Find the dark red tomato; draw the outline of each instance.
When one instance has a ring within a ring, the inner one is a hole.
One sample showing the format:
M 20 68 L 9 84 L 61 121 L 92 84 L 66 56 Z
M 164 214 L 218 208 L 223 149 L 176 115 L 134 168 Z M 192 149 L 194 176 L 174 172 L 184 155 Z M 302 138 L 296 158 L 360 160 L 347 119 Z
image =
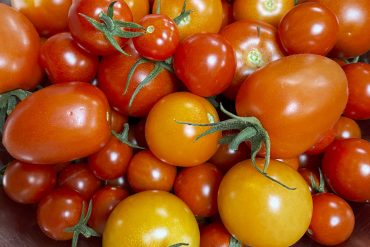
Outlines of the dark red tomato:
M 342 139 L 357 138 L 361 138 L 362 134 L 361 135 L 361 130 L 358 124 L 353 119 L 345 117 L 342 116 L 337 122 L 334 127 L 335 137 L 337 139 Z
M 214 215 L 218 213 L 217 202 L 217 195 L 219 186 L 223 176 L 221 172 L 213 165 L 209 163 L 205 163 L 197 166 L 191 167 L 186 168 L 180 171 L 180 172 L 176 178 L 174 185 L 174 190 L 175 194 L 187 204 L 194 214 L 195 216 L 202 217 L 209 217 Z
M 339 38 L 334 48 L 332 55 L 340 57 L 353 57 L 358 56 L 370 50 L 370 35 L 363 35 L 370 33 L 370 1 L 366 0 L 335 0 L 337 1 L 329 0 L 309 0 L 311 1 L 320 2 L 330 9 L 337 17 L 339 22 Z
M 91 82 L 97 72 L 98 64 L 98 57 L 85 51 L 74 42 L 70 33 L 59 33 L 48 39 L 41 47 L 40 62 L 48 75 L 49 79 L 52 83 L 59 83 L 75 81 Z
M 289 11 L 280 22 L 278 30 L 281 42 L 288 54 L 311 53 L 321 55 L 325 55 L 330 52 L 338 40 L 339 30 L 338 20 L 331 10 L 319 3 L 304 3 L 298 5 Z
M 54 164 L 61 163 L 84 157 L 96 152 L 108 142 L 111 135 L 109 124 L 109 105 L 105 96 L 99 89 L 87 83 L 79 82 L 58 84 L 46 87 L 34 93 L 18 104 L 8 118 L 5 124 L 2 142 L 4 146 L 7 150 L 14 158 L 25 162 L 39 164 Z
M 92 18 L 99 22 L 99 15 L 102 11 L 106 14 L 109 4 L 113 1 L 109 0 L 94 1 L 88 0 L 74 0 L 68 14 L 68 25 L 73 38 L 83 47 L 92 53 L 99 55 L 105 55 L 117 52 L 115 48 L 111 45 L 102 32 L 98 30 L 83 17 L 79 14 L 83 14 Z M 131 11 L 127 4 L 122 0 L 117 0 L 114 6 L 113 19 L 116 20 L 129 22 L 132 21 L 132 16 Z M 127 41 L 127 39 L 115 37 L 115 39 L 122 48 Z
M 348 200 L 362 202 L 370 202 L 370 143 L 362 139 L 355 138 L 351 139 L 336 140 L 326 151 L 323 159 L 322 168 L 328 183 L 332 190 L 343 198 Z
M 38 61 L 40 46 L 40 39 L 36 30 L 30 21 L 25 16 L 14 9 L 4 4 L 0 3 L 0 35 L 1 39 L 0 52 L 1 56 L 0 63 L 0 93 L 2 93 L 19 88 L 26 89 L 30 89 L 36 86 L 40 82 L 41 76 L 41 71 L 39 68 Z
M 345 107 L 348 97 L 346 76 L 340 66 L 332 60 L 322 56 L 310 54 L 300 54 L 285 57 L 271 63 L 260 69 L 247 78 L 241 86 L 236 99 L 236 111 L 239 116 L 254 116 L 259 119 L 269 134 L 271 142 L 271 158 L 291 158 L 296 157 L 308 149 L 336 123 Z
M 176 167 L 163 162 L 157 158 L 149 151 L 145 150 L 146 151 L 141 151 L 134 155 L 129 165 L 127 175 L 128 181 L 131 188 L 136 192 L 148 190 L 157 190 L 170 191 L 172 188 L 175 180 L 176 174 Z
M 346 74 L 348 80 L 349 96 L 347 105 L 345 110 L 344 115 L 352 119 L 361 120 L 370 119 L 370 72 L 370 64 L 362 63 L 356 63 L 350 64 L 344 66 L 343 68 Z
M 244 20 L 242 21 L 235 22 L 225 27 L 220 33 L 224 37 L 229 41 L 234 50 L 237 63 L 236 73 L 235 74 L 231 86 L 224 93 L 229 99 L 235 99 L 237 93 L 241 84 L 246 78 L 249 75 L 259 68 L 263 67 L 270 62 L 279 59 L 284 56 L 280 46 L 276 28 L 266 23 L 254 20 Z
M 56 240 L 69 240 L 73 238 L 73 233 L 64 231 L 67 227 L 72 227 L 78 223 L 81 214 L 84 201 L 82 197 L 76 192 L 68 188 L 61 187 L 55 190 L 41 200 L 38 206 L 37 215 L 37 222 L 41 230 L 49 237 Z M 88 207 L 85 205 L 85 209 Z
M 72 3 L 72 0 L 40 0 L 36 1 L 20 0 L 11 0 L 11 5 L 22 13 L 31 21 L 38 31 L 41 36 L 48 36 L 68 30 L 68 11 Z
M 353 231 L 355 222 L 354 214 L 352 209 L 346 201 L 339 197 L 333 194 L 327 193 L 322 193 L 313 196 L 313 212 L 311 222 L 308 231 L 308 235 L 314 240 L 320 244 L 332 246 L 333 245 L 337 245 L 347 240 L 351 235 Z
M 227 0 L 222 0 L 222 11 L 223 9 L 222 20 L 221 29 L 228 25 L 228 24 L 232 23 L 234 18 L 233 17 L 233 8 L 232 3 Z
M 27 204 L 32 203 L 37 203 L 46 195 L 52 190 L 56 183 L 56 172 L 53 166 L 45 165 L 41 165 L 29 164 L 18 161 L 12 161 L 7 167 L 4 174 L 3 181 L 3 186 L 4 190 L 9 197 L 13 200 L 19 203 L 23 203 Z
M 225 38 L 218 34 L 204 33 L 200 33 L 191 36 L 183 40 L 178 47 L 174 55 L 173 66 L 176 74 L 185 85 L 189 91 L 200 96 L 207 97 L 213 96 L 221 93 L 230 86 L 232 80 L 235 72 L 236 63 L 232 46 L 229 43 Z
M 208 225 L 201 229 L 200 236 L 200 247 L 229 247 L 230 240 L 231 236 L 222 223 L 218 222 L 216 222 Z
M 128 191 L 119 187 L 105 186 L 97 191 L 92 198 L 92 211 L 91 216 L 87 224 L 92 227 L 96 231 L 100 234 L 103 234 L 106 222 L 110 214 L 118 203 L 124 199 L 129 195 Z
M 115 187 L 120 187 L 126 190 L 130 191 L 131 189 L 128 183 L 127 178 L 125 175 L 124 176 L 120 176 L 120 177 L 115 179 L 109 180 L 106 181 L 106 185 L 109 185 Z
M 124 115 L 123 115 L 117 111 L 112 109 L 111 111 L 110 120 L 111 129 L 116 132 L 119 133 L 123 130 L 124 126 L 124 124 L 128 122 L 128 117 Z
M 335 137 L 335 133 L 334 128 L 331 128 L 330 130 L 325 133 L 322 137 L 320 137 L 316 143 L 307 150 L 306 149 L 306 153 L 310 155 L 314 155 L 318 154 L 323 153 L 328 146 L 334 141 Z
M 58 185 L 66 187 L 76 191 L 86 200 L 90 199 L 95 192 L 101 186 L 101 182 L 92 172 L 89 168 L 87 164 L 78 163 L 80 164 L 72 164 L 64 168 L 59 174 L 58 181 Z
M 129 134 L 128 138 L 130 142 L 135 144 L 141 147 L 147 148 L 148 147 L 145 136 L 145 129 L 146 119 L 144 118 L 142 118 L 139 122 L 135 123 L 130 126 Z
M 122 54 L 116 54 L 102 58 L 98 72 L 98 87 L 106 94 L 111 106 L 121 113 L 125 115 L 138 117 L 147 115 L 152 106 L 161 98 L 166 95 L 176 91 L 176 79 L 171 73 L 164 69 L 152 80 L 144 87 L 140 91 L 135 98 L 131 107 L 129 109 L 129 102 L 135 90 L 140 82 L 144 80 L 154 68 L 154 64 L 150 62 L 143 63 L 137 67 L 131 79 L 127 93 L 124 94 L 126 83 L 130 69 L 139 58 L 135 55 L 128 57 Z
M 312 188 L 311 177 L 312 176 L 314 180 L 316 185 L 319 186 L 320 184 L 319 175 L 317 171 L 311 168 L 303 167 L 302 167 L 297 170 L 304 179 L 307 183 L 309 187 L 311 194 L 315 194 L 317 192 Z
M 117 139 L 116 137 L 112 136 L 109 142 L 101 149 L 97 153 L 93 154 L 88 157 L 88 163 L 90 168 L 97 177 L 103 180 L 114 179 L 119 177 L 125 174 L 129 163 L 133 153 L 133 151 L 131 147 Z
M 145 28 L 145 34 L 139 37 L 133 38 L 133 43 L 136 49 L 139 53 L 142 56 L 149 59 L 159 61 L 163 61 L 172 56 L 175 52 L 180 40 L 180 35 L 176 24 L 173 20 L 168 17 L 164 15 L 154 14 L 144 16 L 140 21 L 139 24 Z
M 312 169 L 316 169 L 321 166 L 322 160 L 323 155 L 322 154 L 316 155 L 309 155 L 305 153 L 304 153 L 300 155 L 299 154 L 298 160 L 299 158 L 299 167 L 309 168 Z

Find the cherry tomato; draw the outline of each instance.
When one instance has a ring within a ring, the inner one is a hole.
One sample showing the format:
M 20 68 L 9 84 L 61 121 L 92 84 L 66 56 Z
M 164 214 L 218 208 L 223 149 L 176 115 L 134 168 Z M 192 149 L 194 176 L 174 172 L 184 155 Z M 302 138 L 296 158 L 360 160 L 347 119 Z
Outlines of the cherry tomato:
M 361 138 L 361 130 L 358 124 L 353 120 L 349 118 L 345 117 L 342 116 L 337 122 L 334 127 L 335 138 L 338 139 L 360 138 Z
M 149 5 L 149 1 L 147 0 L 123 0 L 126 2 L 130 9 L 132 13 L 134 23 L 135 22 L 137 22 L 146 15 L 149 14 L 150 7 Z
M 116 187 L 120 187 L 126 190 L 130 191 L 131 189 L 128 183 L 127 178 L 124 174 L 123 176 L 119 176 L 121 177 L 115 179 L 109 180 L 106 181 L 106 185 L 108 185 Z
M 4 146 L 11 155 L 18 160 L 30 163 L 43 164 L 52 164 L 61 163 L 88 156 L 103 147 L 108 141 L 111 135 L 109 125 L 109 106 L 105 95 L 97 88 L 89 84 L 81 82 L 74 82 L 70 83 L 56 84 L 44 88 L 34 93 L 18 104 L 6 120 L 2 142 Z
M 239 163 L 229 170 L 221 182 L 218 194 L 218 206 L 221 219 L 228 231 L 245 245 L 252 246 L 291 246 L 303 236 L 307 229 L 311 220 L 312 208 L 312 199 L 307 184 L 298 172 L 286 165 L 274 160 L 270 161 L 267 173 L 279 181 L 291 187 L 295 188 L 295 190 L 289 190 L 261 175 L 253 166 L 251 160 L 247 160 Z M 257 164 L 261 169 L 264 162 L 262 159 L 257 159 Z
M 54 167 L 46 165 L 41 165 L 29 164 L 18 161 L 12 161 L 7 167 L 4 174 L 3 181 L 3 186 L 4 190 L 9 197 L 13 200 L 19 203 L 23 203 L 27 204 L 32 203 L 37 203 L 46 195 L 52 190 L 56 183 L 56 172 Z
M 236 99 L 236 111 L 239 116 L 254 116 L 258 118 L 269 134 L 271 142 L 271 157 L 276 158 L 289 158 L 296 157 L 305 151 L 311 146 L 337 122 L 347 102 L 347 81 L 344 73 L 340 66 L 330 59 L 318 55 L 306 54 L 299 54 L 286 57 L 271 63 L 249 76 L 241 86 Z
M 206 226 L 201 230 L 200 235 L 200 247 L 229 247 L 230 240 L 231 236 L 230 234 L 223 225 L 222 223 L 216 222 L 217 223 L 212 223 Z
M 223 28 L 234 21 L 233 18 L 233 8 L 231 3 L 227 0 L 222 0 L 222 11 L 223 9 L 222 20 L 221 29 Z
M 129 196 L 129 192 L 119 187 L 106 186 L 96 191 L 92 198 L 92 212 L 88 222 L 88 225 L 92 227 L 96 231 L 100 234 L 103 234 L 106 222 L 110 214 L 119 202 L 120 202 L 128 196 Z
M 316 143 L 307 150 L 306 151 L 307 154 L 311 155 L 315 155 L 321 153 L 323 153 L 328 146 L 334 141 L 335 137 L 335 133 L 334 128 L 331 128 L 330 130 L 325 133 L 322 137 L 320 137 Z
M 212 122 L 218 122 L 219 120 L 217 112 L 213 106 L 205 99 L 196 95 L 186 92 L 179 92 L 165 96 L 153 106 L 147 117 L 145 129 L 145 134 L 148 145 L 153 154 L 161 160 L 167 163 L 185 167 L 198 165 L 207 161 L 217 151 L 219 139 L 222 133 L 218 132 L 206 136 L 196 141 L 195 138 L 202 133 L 211 127 L 207 127 L 193 126 L 176 122 L 176 121 L 193 123 L 198 124 L 206 124 Z
M 311 194 L 314 194 L 318 191 L 316 191 L 312 188 L 311 177 L 312 176 L 314 180 L 316 185 L 318 186 L 320 185 L 319 174 L 317 171 L 312 168 L 305 167 L 301 167 L 297 170 L 304 179 L 308 185 L 310 190 Z M 326 185 L 325 187 L 325 191 L 327 191 Z
M 115 110 L 111 110 L 110 120 L 111 124 L 111 129 L 116 132 L 119 133 L 123 130 L 124 126 L 124 124 L 128 122 L 128 117 L 122 114 Z
M 370 200 L 370 175 L 370 143 L 365 140 L 355 138 L 351 139 L 336 140 L 327 150 L 324 155 L 322 167 L 323 171 L 328 183 L 332 190 L 343 198 L 348 200 L 362 202 L 369 202 Z
M 330 246 L 339 244 L 347 240 L 351 235 L 353 231 L 355 222 L 354 214 L 352 209 L 346 201 L 339 197 L 333 194 L 327 193 L 321 193 L 313 196 L 313 213 L 311 222 L 308 230 L 308 234 L 312 239 L 321 244 Z
M 277 159 L 275 160 L 282 162 L 287 165 L 294 169 L 295 170 L 297 170 L 299 166 L 299 158 L 297 157 L 293 158 Z
M 176 167 L 163 162 L 158 159 L 149 151 L 145 150 L 146 151 L 141 151 L 135 154 L 130 163 L 128 169 L 127 175 L 128 181 L 132 189 L 137 192 L 148 190 L 157 190 L 170 191 L 174 183 L 176 175 Z
M 190 246 L 199 246 L 199 231 L 195 217 L 185 203 L 170 193 L 162 191 L 145 191 L 130 196 L 117 205 L 108 219 L 105 230 L 103 234 L 103 247 L 139 246 L 143 247 L 160 246 L 170 246 L 179 243 L 186 243 Z M 138 229 L 138 222 L 144 223 Z
M 323 155 L 322 154 L 316 155 L 309 155 L 305 153 L 304 153 L 300 155 L 299 154 L 298 160 L 299 158 L 299 167 L 303 167 L 312 168 L 316 169 L 321 166 L 322 160 Z
M 235 72 L 236 63 L 232 46 L 229 43 L 225 38 L 218 34 L 201 33 L 190 36 L 182 41 L 176 51 L 173 63 L 175 73 L 185 85 L 189 91 L 200 96 L 207 97 L 214 96 L 221 93 L 230 86 L 232 80 Z

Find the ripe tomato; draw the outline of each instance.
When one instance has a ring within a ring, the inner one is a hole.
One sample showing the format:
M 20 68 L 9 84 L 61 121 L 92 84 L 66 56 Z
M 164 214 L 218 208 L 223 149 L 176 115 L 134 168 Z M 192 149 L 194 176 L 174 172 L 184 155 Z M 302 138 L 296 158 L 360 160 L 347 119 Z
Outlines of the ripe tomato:
M 233 22 L 233 10 L 232 3 L 227 0 L 222 0 L 222 11 L 223 9 L 222 20 L 221 29 L 229 24 Z
M 193 126 L 185 124 L 181 124 L 175 121 L 195 123 L 196 124 L 205 124 L 219 121 L 217 112 L 213 106 L 205 99 L 196 95 L 186 92 L 179 92 L 165 96 L 155 104 L 149 113 L 146 121 L 145 132 L 146 139 L 150 150 L 161 160 L 167 163 L 185 167 L 198 165 L 207 161 L 217 151 L 218 143 L 222 133 L 218 132 L 203 137 L 196 141 L 195 138 L 202 133 L 211 127 L 207 127 Z
M 258 118 L 269 134 L 271 141 L 271 157 L 276 158 L 287 158 L 296 157 L 305 151 L 311 146 L 337 122 L 347 102 L 347 81 L 344 73 L 340 66 L 330 59 L 317 55 L 301 54 L 286 57 L 271 63 L 254 73 L 245 80 L 238 93 L 236 100 L 236 111 L 239 116 L 254 116 Z
M 311 179 L 312 176 L 314 180 L 316 185 L 318 186 L 320 185 L 319 174 L 317 171 L 312 168 L 304 167 L 300 167 L 298 170 L 298 171 L 302 177 L 303 177 L 307 184 L 311 193 L 311 194 L 315 194 L 316 192 L 312 186 Z
M 321 193 L 313 196 L 313 213 L 311 222 L 308 230 L 308 234 L 312 239 L 321 244 L 330 246 L 339 244 L 347 240 L 351 235 L 353 231 L 355 222 L 354 214 L 352 209 L 346 201 L 339 197 L 333 194 L 327 193 Z
M 290 0 L 234 0 L 233 7 L 233 11 L 234 19 L 237 20 L 250 19 L 263 21 L 277 27 L 279 23 L 282 18 L 288 11 L 294 7 L 294 1 Z
M 134 23 L 135 22 L 137 22 L 146 15 L 149 14 L 150 7 L 149 4 L 149 0 L 123 0 L 126 2 L 130 9 L 132 13 Z
M 40 69 L 34 69 L 39 67 L 38 62 L 40 44 L 40 40 L 37 32 L 33 25 L 25 16 L 14 9 L 4 4 L 0 3 L 0 33 L 1 41 L 0 52 L 1 56 L 0 63 L 0 93 L 2 93 L 19 88 L 26 89 L 34 88 L 39 82 L 41 78 L 41 73 Z
M 245 245 L 252 246 L 291 246 L 303 236 L 309 225 L 311 219 L 312 209 L 312 199 L 307 184 L 297 171 L 275 160 L 271 160 L 267 172 L 270 176 L 287 185 L 296 189 L 294 190 L 289 190 L 261 175 L 253 166 L 251 160 L 246 160 L 235 165 L 224 177 L 220 185 L 218 197 L 218 206 L 221 219 L 228 231 Z M 257 159 L 257 164 L 261 169 L 265 160 Z
M 334 127 L 335 138 L 338 139 L 360 138 L 361 138 L 361 130 L 358 124 L 353 120 L 349 118 L 345 117 L 342 116 L 337 122 Z
M 217 33 L 220 29 L 222 22 L 222 7 L 221 0 L 187 0 L 187 6 L 186 10 L 191 10 L 190 16 L 181 21 L 178 25 L 179 30 L 180 34 L 180 38 L 183 39 L 193 34 L 204 32 Z M 184 0 L 161 0 L 161 9 L 160 13 L 168 16 L 173 19 L 180 15 L 182 8 L 183 8 Z M 157 9 L 158 0 L 155 0 L 153 6 L 153 13 Z
M 19 203 L 37 203 L 46 195 L 52 190 L 56 183 L 56 172 L 54 167 L 46 165 L 41 165 L 29 164 L 18 161 L 12 161 L 7 167 L 4 174 L 2 183 L 4 190 L 9 197 L 13 200 Z
M 108 219 L 105 230 L 103 234 L 103 247 L 139 246 L 143 247 L 158 246 L 170 246 L 179 243 L 186 243 L 190 246 L 199 246 L 199 231 L 195 217 L 185 203 L 170 193 L 162 191 L 146 191 L 132 195 L 125 199 L 119 204 L 115 208 Z M 141 226 L 138 228 L 138 223 Z
M 185 85 L 189 91 L 200 96 L 207 97 L 214 96 L 221 93 L 230 86 L 232 80 L 235 72 L 236 64 L 233 49 L 227 40 L 219 34 L 201 33 L 199 34 L 195 34 L 183 40 L 177 49 L 174 57 L 173 64 L 174 70 L 176 74 Z
M 72 0 L 60 0 L 56 1 L 44 0 L 33 1 L 23 0 L 11 0 L 11 5 L 16 9 L 26 16 L 32 23 L 34 25 L 41 36 L 48 36 L 68 30 L 68 24 L 67 22 L 68 18 L 68 11 L 72 3 Z
M 115 110 L 111 110 L 110 121 L 111 129 L 117 133 L 119 133 L 123 130 L 124 126 L 124 124 L 128 122 L 128 117 L 122 114 Z
M 307 154 L 311 155 L 315 155 L 321 153 L 323 153 L 328 146 L 334 141 L 335 137 L 335 133 L 334 128 L 332 128 L 328 131 L 316 141 L 316 143 L 307 150 L 306 151 Z
M 109 125 L 109 106 L 105 95 L 97 88 L 89 84 L 81 82 L 57 84 L 42 89 L 34 93 L 18 104 L 6 120 L 2 142 L 7 151 L 15 158 L 21 161 L 38 164 L 52 164 L 61 163 L 87 156 L 97 151 L 107 143 L 111 135 Z
M 297 170 L 299 167 L 299 158 L 297 157 L 293 158 L 277 159 L 276 160 L 284 163 L 289 166 L 295 170 Z
M 331 189 L 343 198 L 348 200 L 362 202 L 370 202 L 370 143 L 365 140 L 354 138 L 352 139 L 335 140 L 329 147 L 325 153 L 322 166 L 324 174 Z
M 230 240 L 231 236 L 222 223 L 218 222 L 216 222 L 208 225 L 203 228 L 200 233 L 200 247 L 229 247 Z

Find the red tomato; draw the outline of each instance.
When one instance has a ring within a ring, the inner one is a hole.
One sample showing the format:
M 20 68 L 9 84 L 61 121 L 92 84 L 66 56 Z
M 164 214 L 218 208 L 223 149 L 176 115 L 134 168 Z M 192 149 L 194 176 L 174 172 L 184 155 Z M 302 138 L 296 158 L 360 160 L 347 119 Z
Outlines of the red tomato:
M 201 228 L 200 237 L 200 247 L 229 247 L 230 240 L 231 236 L 222 223 L 221 223 L 215 222 L 217 223 L 212 223 L 206 226 L 202 229 Z
M 334 128 L 331 128 L 330 130 L 325 133 L 322 137 L 320 137 L 316 143 L 307 150 L 306 151 L 307 154 L 311 155 L 315 155 L 321 153 L 323 153 L 328 146 L 334 141 L 335 137 L 335 133 Z
M 357 138 L 361 138 L 361 130 L 358 124 L 353 120 L 349 118 L 345 117 L 342 116 L 337 122 L 334 127 L 335 137 L 337 139 L 342 139 Z
M 73 82 L 71 83 L 58 84 L 46 87 L 34 93 L 18 104 L 6 120 L 2 142 L 7 151 L 15 158 L 25 162 L 39 164 L 54 164 L 69 161 L 87 156 L 97 151 L 107 143 L 111 135 L 109 124 L 109 106 L 105 95 L 97 88 L 89 84 L 80 82 Z
M 132 13 L 134 23 L 135 22 L 137 22 L 146 15 L 149 14 L 150 7 L 149 4 L 149 0 L 123 0 L 126 2 L 130 9 Z
M 317 169 L 305 167 L 302 167 L 297 170 L 304 179 L 308 185 L 310 190 L 311 194 L 313 194 L 317 193 L 312 186 L 311 180 L 311 176 L 312 176 L 317 186 L 320 186 L 319 173 L 318 171 L 317 173 Z M 324 190 L 327 191 L 326 184 Z
M 110 120 L 111 128 L 111 129 L 117 133 L 119 133 L 123 130 L 124 126 L 124 124 L 128 122 L 128 117 L 122 114 L 115 110 L 111 110 Z
M 337 122 L 347 102 L 347 81 L 344 73 L 340 66 L 330 59 L 317 55 L 301 54 L 286 57 L 271 63 L 254 73 L 245 80 L 238 93 L 236 100 L 236 111 L 239 116 L 254 116 L 258 118 L 269 134 L 271 142 L 271 157 L 276 158 L 289 158 L 296 157 L 305 151 L 311 146 Z
M 327 150 L 324 155 L 322 167 L 323 171 L 328 183 L 332 190 L 343 198 L 348 200 L 362 202 L 370 202 L 370 143 L 365 140 L 354 138 L 350 139 L 336 140 Z
M 41 165 L 29 164 L 18 161 L 12 161 L 7 167 L 4 174 L 3 180 L 3 184 L 4 190 L 9 197 L 13 200 L 19 203 L 37 203 L 46 195 L 52 190 L 56 183 L 56 172 L 54 167 L 46 165 Z
M 185 85 L 189 91 L 200 96 L 207 97 L 214 96 L 221 93 L 230 86 L 232 80 L 235 72 L 236 64 L 233 49 L 227 40 L 219 34 L 201 33 L 190 36 L 183 40 L 177 49 L 174 57 L 173 66 L 176 74 Z
M 127 178 L 126 176 L 122 176 L 120 177 L 115 179 L 109 180 L 106 181 L 106 184 L 111 186 L 123 188 L 124 189 L 130 191 L 131 189 L 128 183 Z
M 222 0 L 222 11 L 223 9 L 222 20 L 221 29 L 229 24 L 233 22 L 233 8 L 231 2 L 230 2 L 227 0 Z
M 300 155 L 299 156 L 299 167 L 311 168 L 316 169 L 321 166 L 322 160 L 322 154 L 316 155 L 309 155 L 305 153 L 304 153 Z

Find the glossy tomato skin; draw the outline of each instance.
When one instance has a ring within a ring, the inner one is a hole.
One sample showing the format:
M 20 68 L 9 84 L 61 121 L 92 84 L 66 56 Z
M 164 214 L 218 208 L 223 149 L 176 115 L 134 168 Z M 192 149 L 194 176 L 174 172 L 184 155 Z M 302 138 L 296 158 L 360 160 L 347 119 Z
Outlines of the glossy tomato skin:
M 4 132 L 2 141 L 4 146 L 11 155 L 18 160 L 30 163 L 43 164 L 51 164 L 62 163 L 87 156 L 97 151 L 107 143 L 111 135 L 109 125 L 109 106 L 105 95 L 97 88 L 89 84 L 81 82 L 72 82 L 70 83 L 52 85 L 35 92 L 17 105 L 7 120 L 4 127 Z
M 155 246 L 170 246 L 179 243 L 186 243 L 190 246 L 199 246 L 199 231 L 195 217 L 187 206 L 179 199 L 175 196 L 167 192 L 161 191 L 145 191 L 130 196 L 117 205 L 111 214 L 107 222 L 105 230 L 103 234 L 103 247 L 138 246 L 146 247 Z
M 109 42 L 101 31 L 98 30 L 85 19 L 80 13 L 99 21 L 99 15 L 102 10 L 105 14 L 111 1 L 109 0 L 96 1 L 84 0 L 77 0 L 73 2 L 68 15 L 68 23 L 69 29 L 74 39 L 84 48 L 90 52 L 97 55 L 106 55 L 118 52 Z M 122 0 L 118 0 L 114 7 L 114 13 L 113 17 L 115 20 L 126 21 L 132 21 L 132 14 L 130 9 L 126 3 Z M 127 39 L 115 37 L 116 40 L 121 47 L 127 42 Z
M 337 122 L 334 127 L 335 138 L 338 139 L 361 138 L 362 135 L 361 130 L 358 124 L 353 119 L 342 116 L 341 116 L 339 120 Z
M 226 26 L 234 21 L 233 14 L 233 8 L 232 3 L 231 3 L 227 0 L 222 0 L 222 11 L 223 9 L 222 20 L 221 28 L 220 30 Z
M 231 86 L 223 94 L 234 101 L 240 86 L 247 76 L 272 61 L 279 59 L 284 56 L 282 48 L 280 46 L 276 28 L 266 23 L 255 20 L 244 20 L 235 22 L 225 27 L 220 33 L 231 45 L 233 47 L 237 64 L 236 71 Z
M 175 53 L 173 63 L 174 70 L 176 74 L 185 85 L 189 91 L 203 97 L 208 97 L 217 95 L 221 93 L 230 86 L 232 80 L 236 69 L 236 63 L 232 46 L 229 43 L 225 38 L 218 34 L 200 33 L 188 37 L 181 42 Z
M 281 21 L 278 28 L 279 36 L 284 47 L 288 54 L 292 54 L 309 53 L 321 55 L 325 55 L 329 53 L 337 42 L 339 31 L 339 26 L 337 18 L 331 10 L 319 3 L 304 3 L 298 5 L 288 12 Z
M 328 193 L 321 193 L 313 196 L 313 213 L 311 222 L 308 230 L 308 234 L 312 239 L 321 244 L 328 246 L 337 245 L 347 240 L 351 235 L 353 231 L 355 223 L 355 219 L 353 211 L 349 204 L 343 199 L 334 194 Z
M 258 118 L 269 134 L 271 141 L 271 157 L 276 158 L 287 158 L 296 157 L 305 151 L 311 146 L 337 122 L 347 102 L 347 80 L 343 71 L 339 65 L 330 59 L 318 55 L 306 54 L 299 54 L 286 57 L 271 63 L 254 73 L 245 80 L 238 93 L 236 100 L 236 111 L 239 116 L 254 116 Z M 310 125 L 309 130 L 306 125 Z
M 29 204 L 38 202 L 46 195 L 52 190 L 56 183 L 56 172 L 53 166 L 45 165 L 41 165 L 29 164 L 18 161 L 12 161 L 7 167 L 5 171 L 2 183 L 4 190 L 9 197 L 13 200 L 19 203 Z
M 276 160 L 281 162 L 289 166 L 295 170 L 297 170 L 299 167 L 299 158 L 297 157 L 293 157 L 295 158 L 276 159 Z
M 4 4 L 0 3 L 0 22 L 2 23 L 0 29 L 1 44 L 0 49 L 1 58 L 0 73 L 0 93 L 2 93 L 19 88 L 26 89 L 30 89 L 36 86 L 41 81 L 41 72 L 39 68 L 38 61 L 40 46 L 40 39 L 36 30 L 30 21 L 25 16 L 14 9 Z
M 84 201 L 82 197 L 76 192 L 70 189 L 61 187 L 55 190 L 41 200 L 38 206 L 37 215 L 37 222 L 41 230 L 49 237 L 56 240 L 69 240 L 73 238 L 73 233 L 69 232 L 65 232 L 65 228 L 72 227 L 78 223 L 81 214 Z
M 304 152 L 310 155 L 316 155 L 324 152 L 327 147 L 334 141 L 335 137 L 335 132 L 334 127 L 330 129 L 319 138 L 314 145 Z
M 135 22 L 137 22 L 146 15 L 149 14 L 150 7 L 149 0 L 123 0 L 126 2 L 130 9 L 132 13 L 134 23 Z
M 307 230 L 311 219 L 312 209 L 312 199 L 307 184 L 297 171 L 277 161 L 271 160 L 267 169 L 267 173 L 279 181 L 291 187 L 297 188 L 294 190 L 289 190 L 261 175 L 253 166 L 250 159 L 236 164 L 224 177 L 220 185 L 218 197 L 218 206 L 221 219 L 228 231 L 245 245 L 252 246 L 291 246 L 301 238 Z M 262 168 L 264 160 L 257 158 L 257 164 Z
M 231 236 L 229 232 L 226 229 L 221 222 L 215 222 L 205 226 L 202 230 L 201 228 L 200 237 L 200 247 L 229 247 L 230 240 Z
M 361 120 L 370 119 L 370 111 L 369 107 L 370 103 L 370 90 L 369 92 L 370 84 L 370 64 L 362 63 L 355 63 L 353 64 L 349 64 L 344 66 L 343 68 L 346 74 L 348 81 L 349 93 L 349 97 L 344 114 L 346 116 L 352 119 Z
M 198 165 L 207 161 L 217 151 L 219 138 L 221 137 L 221 133 L 217 132 L 195 141 L 196 137 L 210 128 L 177 123 L 176 121 L 195 123 L 202 123 L 202 124 L 219 121 L 217 112 L 213 106 L 205 99 L 196 95 L 186 92 L 177 92 L 164 97 L 154 105 L 148 115 L 145 127 L 145 134 L 149 149 L 153 152 L 153 154 L 164 162 L 178 166 L 186 167 Z
M 63 32 L 68 30 L 68 11 L 72 3 L 72 0 L 51 0 L 32 1 L 24 0 L 11 0 L 11 5 L 25 15 L 34 25 L 41 36 L 50 36 L 57 33 Z
M 116 132 L 119 133 L 123 130 L 124 126 L 124 124 L 128 122 L 128 117 L 124 115 L 113 109 L 111 110 L 110 121 L 111 129 Z
M 361 139 L 353 138 L 351 139 L 336 140 L 328 149 L 325 153 L 323 160 L 322 169 L 328 183 L 332 190 L 343 198 L 348 200 L 362 202 L 366 202 L 370 201 L 370 176 L 370 144 L 368 141 Z

